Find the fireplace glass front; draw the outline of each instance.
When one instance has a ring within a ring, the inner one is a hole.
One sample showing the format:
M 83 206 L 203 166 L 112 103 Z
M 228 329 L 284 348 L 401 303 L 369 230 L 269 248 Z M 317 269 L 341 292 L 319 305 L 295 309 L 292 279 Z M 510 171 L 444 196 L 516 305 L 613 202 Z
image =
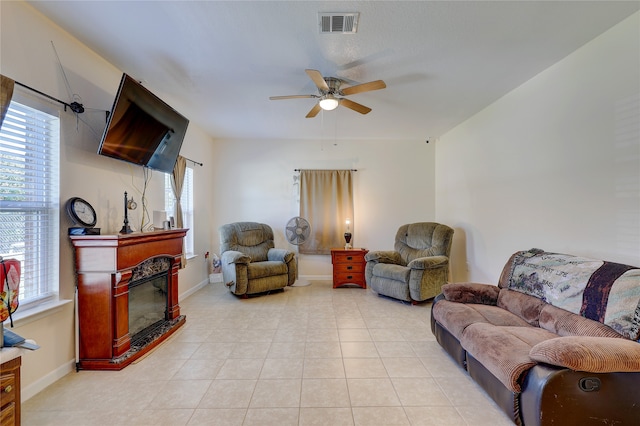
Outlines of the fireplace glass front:
M 164 275 L 152 277 L 129 284 L 129 333 L 133 340 L 138 333 L 139 333 L 158 322 L 165 320 L 167 301 L 167 274 L 162 274 Z

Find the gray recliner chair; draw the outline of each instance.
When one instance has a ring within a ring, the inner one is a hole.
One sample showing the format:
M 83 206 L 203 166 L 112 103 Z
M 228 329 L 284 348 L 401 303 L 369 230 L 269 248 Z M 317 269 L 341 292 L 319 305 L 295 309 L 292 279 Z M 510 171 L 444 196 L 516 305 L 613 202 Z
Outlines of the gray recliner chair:
M 293 284 L 296 278 L 296 264 L 293 251 L 274 248 L 274 235 L 271 227 L 265 224 L 253 222 L 238 222 L 224 225 L 219 228 L 222 271 L 224 283 L 235 295 L 246 297 L 252 294 L 262 293 L 280 289 Z
M 365 255 L 366 264 L 365 277 L 367 284 L 371 289 L 379 294 L 414 303 L 433 298 L 441 292 L 441 287 L 448 282 L 449 268 L 449 258 L 454 230 L 448 226 L 432 222 L 421 222 L 401 226 L 398 230 L 395 238 L 394 251 L 371 251 Z

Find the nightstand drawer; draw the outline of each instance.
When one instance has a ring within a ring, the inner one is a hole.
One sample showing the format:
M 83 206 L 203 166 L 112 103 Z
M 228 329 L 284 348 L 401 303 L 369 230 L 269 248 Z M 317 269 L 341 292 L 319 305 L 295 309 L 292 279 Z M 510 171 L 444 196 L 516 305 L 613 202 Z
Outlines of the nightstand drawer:
M 14 372 L 8 372 L 0 376 L 0 398 L 3 406 L 12 402 L 16 400 L 17 387 L 16 382 L 17 384 L 16 376 Z
M 338 284 L 351 283 L 361 285 L 362 282 L 364 282 L 364 274 L 360 272 L 361 273 L 336 272 L 334 275 L 334 281 Z
M 340 264 L 342 263 L 338 263 L 334 265 L 334 271 L 338 273 L 351 273 L 364 272 L 365 267 L 366 266 L 361 263 L 348 263 Z

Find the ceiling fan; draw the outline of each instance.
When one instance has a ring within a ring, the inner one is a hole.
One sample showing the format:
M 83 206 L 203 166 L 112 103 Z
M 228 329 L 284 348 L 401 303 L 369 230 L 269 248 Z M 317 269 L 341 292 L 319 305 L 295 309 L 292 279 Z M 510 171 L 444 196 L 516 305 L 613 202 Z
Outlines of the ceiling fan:
M 319 102 L 312 108 L 306 116 L 306 118 L 313 118 L 322 110 L 332 110 L 336 108 L 340 105 L 353 110 L 362 114 L 368 114 L 372 109 L 343 97 L 349 95 L 387 88 L 383 80 L 378 80 L 352 86 L 341 89 L 341 86 L 344 81 L 338 78 L 330 77 L 323 77 L 321 73 L 317 70 L 307 69 L 306 72 L 318 88 L 319 94 L 279 96 L 273 96 L 268 99 L 273 100 L 277 100 L 303 98 L 318 98 Z

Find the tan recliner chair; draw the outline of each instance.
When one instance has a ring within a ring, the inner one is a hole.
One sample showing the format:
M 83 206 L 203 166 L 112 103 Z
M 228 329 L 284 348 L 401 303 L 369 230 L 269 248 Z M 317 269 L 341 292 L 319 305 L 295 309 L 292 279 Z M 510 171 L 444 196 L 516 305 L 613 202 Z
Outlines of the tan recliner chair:
M 271 227 L 265 224 L 253 222 L 238 222 L 224 225 L 219 228 L 222 271 L 224 282 L 231 292 L 239 296 L 248 297 L 248 295 L 262 293 L 282 289 L 287 286 L 294 284 L 296 277 L 296 264 L 293 251 L 274 248 L 274 235 Z
M 433 298 L 441 292 L 441 287 L 448 282 L 449 268 L 449 258 L 454 230 L 448 226 L 432 222 L 421 222 L 401 226 L 398 230 L 395 238 L 394 251 L 371 251 L 365 255 L 366 264 L 365 277 L 367 284 L 371 289 L 379 294 L 414 303 Z

